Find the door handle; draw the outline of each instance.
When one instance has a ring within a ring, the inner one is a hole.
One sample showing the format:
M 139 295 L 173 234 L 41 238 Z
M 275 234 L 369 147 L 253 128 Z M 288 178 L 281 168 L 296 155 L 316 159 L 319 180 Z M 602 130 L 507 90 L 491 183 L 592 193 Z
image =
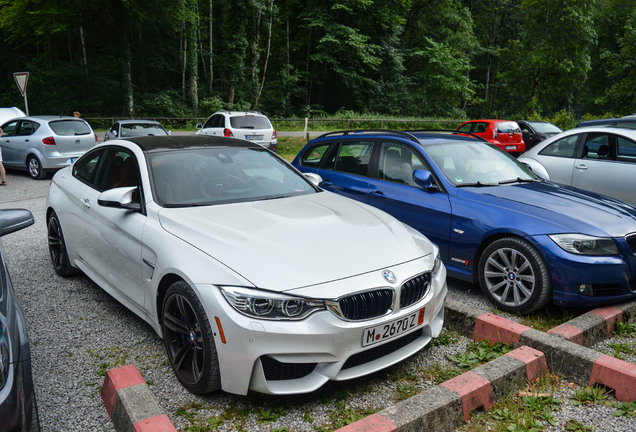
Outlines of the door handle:
M 330 186 L 334 185 L 333 184 L 330 180 L 324 179 L 323 180 L 323 185 Z
M 376 198 L 383 199 L 387 198 L 386 197 L 386 195 L 381 191 L 374 191 L 373 194 Z
M 578 164 L 580 165 L 576 165 L 575 168 L 581 170 L 587 170 L 587 166 L 584 164 Z
M 90 208 L 91 206 L 88 198 L 84 198 L 80 200 L 85 208 Z

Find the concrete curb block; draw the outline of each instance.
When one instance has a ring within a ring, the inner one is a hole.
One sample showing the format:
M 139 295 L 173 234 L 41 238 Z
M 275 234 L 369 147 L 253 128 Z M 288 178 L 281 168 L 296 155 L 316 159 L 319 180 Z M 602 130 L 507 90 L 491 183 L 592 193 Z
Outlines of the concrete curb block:
M 498 343 L 529 346 L 545 354 L 550 370 L 583 386 L 601 384 L 613 389 L 618 400 L 630 402 L 636 399 L 636 365 L 605 355 L 586 347 L 611 337 L 616 322 L 632 317 L 636 311 L 636 300 L 614 307 L 597 308 L 580 316 L 545 333 L 511 321 L 505 318 L 488 313 L 480 315 L 472 314 L 471 318 L 453 324 L 453 327 L 465 334 L 471 334 L 475 341 L 487 340 L 491 343 Z M 455 302 L 447 300 L 446 307 L 450 309 L 459 309 L 450 315 L 459 314 L 461 309 Z M 467 327 L 475 319 L 472 331 Z
M 101 392 L 102 399 L 109 415 L 117 432 L 177 432 L 170 420 L 159 405 L 142 376 L 134 365 L 127 365 L 112 369 L 107 372 Z
M 476 368 L 372 415 L 339 429 L 339 432 L 388 431 L 422 431 L 444 432 L 454 430 L 470 419 L 470 413 L 477 408 L 488 409 L 497 401 L 523 388 L 528 382 L 538 379 L 548 371 L 544 354 L 528 347 L 521 347 L 488 363 Z

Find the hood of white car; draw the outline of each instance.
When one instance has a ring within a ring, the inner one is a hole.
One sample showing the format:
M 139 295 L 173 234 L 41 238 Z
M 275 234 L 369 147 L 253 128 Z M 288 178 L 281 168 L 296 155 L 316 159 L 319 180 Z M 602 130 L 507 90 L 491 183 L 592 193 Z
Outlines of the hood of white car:
M 433 250 L 432 244 L 387 214 L 368 206 L 328 192 L 271 200 L 198 207 L 161 209 L 159 219 L 165 230 L 204 252 L 229 267 L 260 288 L 281 291 L 329 282 L 386 268 L 430 254 Z

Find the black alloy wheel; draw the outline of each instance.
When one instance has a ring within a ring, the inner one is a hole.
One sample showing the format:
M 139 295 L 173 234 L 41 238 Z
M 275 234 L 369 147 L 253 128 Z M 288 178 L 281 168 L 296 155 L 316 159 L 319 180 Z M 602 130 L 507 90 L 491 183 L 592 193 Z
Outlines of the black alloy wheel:
M 195 394 L 204 394 L 220 388 L 220 376 L 218 360 L 213 333 L 203 307 L 191 287 L 183 281 L 178 281 L 170 286 L 164 299 L 162 311 L 162 327 L 164 342 L 169 360 L 175 374 L 185 388 Z
M 48 243 L 50 256 L 52 264 L 56 273 L 61 276 L 70 276 L 77 273 L 77 269 L 71 265 L 68 255 L 60 223 L 58 218 L 55 212 L 51 212 L 48 218 L 47 224 L 48 234 Z

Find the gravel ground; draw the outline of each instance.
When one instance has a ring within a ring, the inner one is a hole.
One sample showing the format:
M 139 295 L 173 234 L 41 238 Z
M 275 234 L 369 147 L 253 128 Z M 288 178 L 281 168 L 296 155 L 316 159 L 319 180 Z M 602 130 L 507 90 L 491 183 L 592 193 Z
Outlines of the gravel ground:
M 299 397 L 275 398 L 259 395 L 240 397 L 219 392 L 203 397 L 194 396 L 183 389 L 174 376 L 167 361 L 161 340 L 145 323 L 123 307 L 84 276 L 63 279 L 55 275 L 49 261 L 46 238 L 45 209 L 49 180 L 34 181 L 18 171 L 7 174 L 8 186 L 0 189 L 0 208 L 26 208 L 32 211 L 36 219 L 36 225 L 3 238 L 5 253 L 16 292 L 26 312 L 31 340 L 35 382 L 43 431 L 114 431 L 99 394 L 105 369 L 127 364 L 134 363 L 149 384 L 158 401 L 180 431 L 193 424 L 215 426 L 220 431 L 240 430 L 259 431 L 313 431 L 390 405 L 410 392 L 428 388 L 435 385 L 423 370 L 437 363 L 443 367 L 449 364 L 444 354 L 455 355 L 464 351 L 470 340 L 458 336 L 448 345 L 430 347 L 399 365 L 364 379 L 326 385 L 319 392 Z M 616 426 L 610 413 L 598 414 L 596 409 L 582 409 L 572 415 L 568 412 L 563 416 L 574 416 L 585 424 L 589 418 L 596 431 L 636 430 L 636 419 L 631 419 L 626 426 Z M 450 296 L 469 303 L 477 309 L 492 310 L 475 286 L 449 280 Z

